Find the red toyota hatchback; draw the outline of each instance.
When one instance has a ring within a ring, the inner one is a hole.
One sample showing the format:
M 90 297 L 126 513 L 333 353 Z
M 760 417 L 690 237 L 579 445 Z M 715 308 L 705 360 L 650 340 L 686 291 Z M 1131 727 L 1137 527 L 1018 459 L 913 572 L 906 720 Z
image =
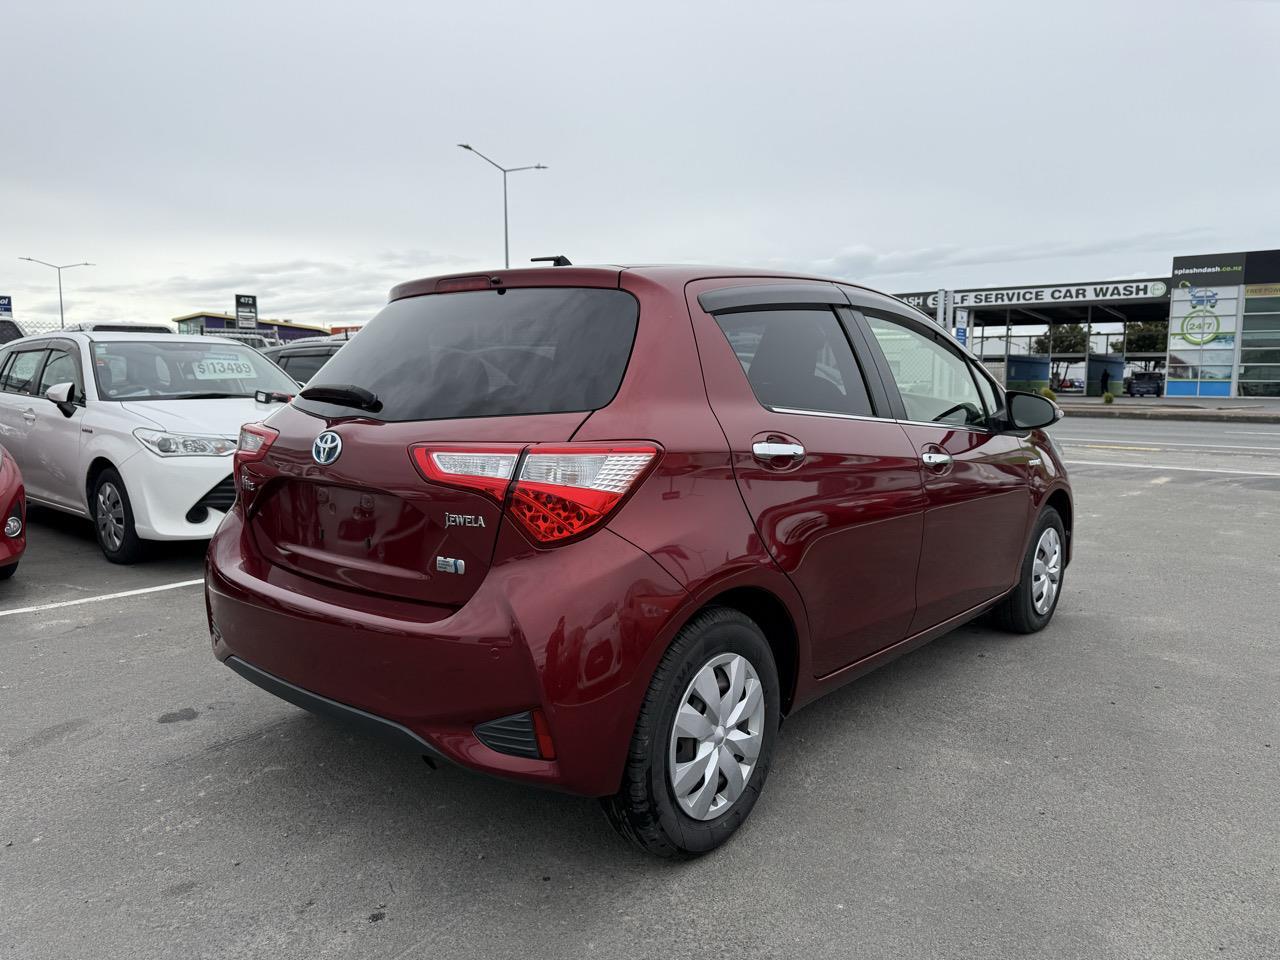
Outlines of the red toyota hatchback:
M 9 579 L 16 573 L 26 546 L 24 484 L 17 464 L 4 448 L 0 445 L 0 582 Z
M 824 693 L 986 612 L 1015 632 L 1039 631 L 1053 616 L 1070 553 L 1073 507 L 1065 469 L 1044 428 L 1061 412 L 1042 396 L 1005 392 L 968 353 L 926 317 L 894 298 L 834 281 L 703 267 L 563 267 L 424 279 L 395 287 L 388 306 L 323 367 L 294 401 L 241 433 L 234 471 L 239 498 L 210 545 L 206 594 L 215 655 L 238 673 L 282 698 L 477 770 L 599 797 L 618 831 L 654 854 L 682 857 L 711 850 L 741 826 L 763 789 L 782 717 Z

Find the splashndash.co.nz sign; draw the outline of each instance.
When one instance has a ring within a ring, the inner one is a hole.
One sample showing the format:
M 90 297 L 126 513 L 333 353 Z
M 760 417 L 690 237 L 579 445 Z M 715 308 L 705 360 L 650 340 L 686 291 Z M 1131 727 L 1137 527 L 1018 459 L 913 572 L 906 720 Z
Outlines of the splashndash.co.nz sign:
M 1162 279 L 1137 280 L 1065 285 L 1035 286 L 1014 288 L 959 290 L 954 292 L 955 306 L 981 308 L 1050 305 L 1062 303 L 1079 304 L 1133 300 L 1156 300 L 1168 298 L 1168 282 Z M 934 293 L 898 294 L 899 298 L 920 309 L 936 310 L 938 295 Z

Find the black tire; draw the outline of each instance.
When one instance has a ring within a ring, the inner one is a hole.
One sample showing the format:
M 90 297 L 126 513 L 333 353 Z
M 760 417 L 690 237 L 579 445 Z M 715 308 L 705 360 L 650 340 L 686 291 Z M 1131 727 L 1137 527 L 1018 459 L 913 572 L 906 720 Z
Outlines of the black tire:
M 16 562 L 4 567 L 0 567 L 0 581 L 4 581 L 10 579 L 18 571 L 19 563 Z
M 1021 576 L 1017 585 L 992 612 L 992 622 L 997 626 L 1010 632 L 1028 634 L 1040 631 L 1051 621 L 1062 592 L 1065 576 L 1067 540 L 1062 519 L 1054 507 L 1046 507 L 1042 512 L 1032 535 L 1021 569 Z M 1042 614 L 1036 610 L 1033 597 L 1033 571 L 1036 552 L 1040 541 L 1046 530 L 1052 527 L 1056 530 L 1062 550 L 1062 559 L 1056 591 L 1046 612 Z
M 655 672 L 638 717 L 619 793 L 601 801 L 608 818 L 621 835 L 646 852 L 663 858 L 686 859 L 707 853 L 726 841 L 745 822 L 762 790 L 767 777 L 780 718 L 780 695 L 777 669 L 770 646 L 759 626 L 741 612 L 728 608 L 711 608 L 697 615 L 677 635 Z M 700 820 L 688 815 L 678 804 L 667 773 L 669 744 L 677 710 L 695 675 L 717 655 L 731 652 L 745 657 L 759 676 L 765 708 L 761 748 L 740 797 L 714 819 Z
M 113 563 L 126 565 L 138 562 L 144 558 L 146 550 L 144 542 L 138 537 L 128 492 L 118 472 L 112 468 L 106 468 L 95 479 L 89 503 L 97 541 L 106 559 Z M 121 516 L 114 518 L 122 525 L 118 531 L 118 542 L 113 542 L 100 516 L 103 495 L 110 501 L 112 490 L 118 499 Z

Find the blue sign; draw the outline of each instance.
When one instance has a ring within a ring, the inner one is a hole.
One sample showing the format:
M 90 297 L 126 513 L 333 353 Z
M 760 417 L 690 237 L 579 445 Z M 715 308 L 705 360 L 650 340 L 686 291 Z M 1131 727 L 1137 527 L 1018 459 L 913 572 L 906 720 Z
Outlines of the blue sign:
M 12 300 L 11 296 L 4 295 L 0 295 L 0 317 L 12 317 Z
M 960 327 L 956 329 L 955 337 L 957 341 L 962 345 L 967 345 L 967 327 Z
M 1190 300 L 1193 307 L 1206 307 L 1211 308 L 1216 307 L 1218 299 L 1218 294 L 1216 290 L 1206 287 L 1193 287 L 1190 288 L 1189 295 Z

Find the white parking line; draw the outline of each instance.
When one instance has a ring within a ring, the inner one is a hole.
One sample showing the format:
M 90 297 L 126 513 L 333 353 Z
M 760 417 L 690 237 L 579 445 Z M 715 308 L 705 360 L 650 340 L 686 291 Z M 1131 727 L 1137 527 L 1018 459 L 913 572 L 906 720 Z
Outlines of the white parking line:
M 1280 451 L 1280 447 L 1268 446 L 1203 443 L 1171 442 L 1149 437 L 1138 439 L 1055 437 L 1061 442 L 1069 444 L 1076 443 L 1121 445 L 1127 443 L 1144 443 L 1154 445 L 1159 448 L 1168 447 L 1183 447 L 1207 449 L 1230 449 L 1268 451 Z
M 1222 474 L 1240 476 L 1271 477 L 1280 477 L 1280 472 L 1234 470 L 1217 468 L 1201 468 L 1116 461 L 1094 461 L 1069 459 L 1064 461 L 1067 465 L 1085 465 L 1170 471 Z
M 0 610 L 0 617 L 38 612 L 91 603 L 154 593 L 203 584 L 202 578 L 109 594 L 66 601 L 55 602 L 9 610 Z

